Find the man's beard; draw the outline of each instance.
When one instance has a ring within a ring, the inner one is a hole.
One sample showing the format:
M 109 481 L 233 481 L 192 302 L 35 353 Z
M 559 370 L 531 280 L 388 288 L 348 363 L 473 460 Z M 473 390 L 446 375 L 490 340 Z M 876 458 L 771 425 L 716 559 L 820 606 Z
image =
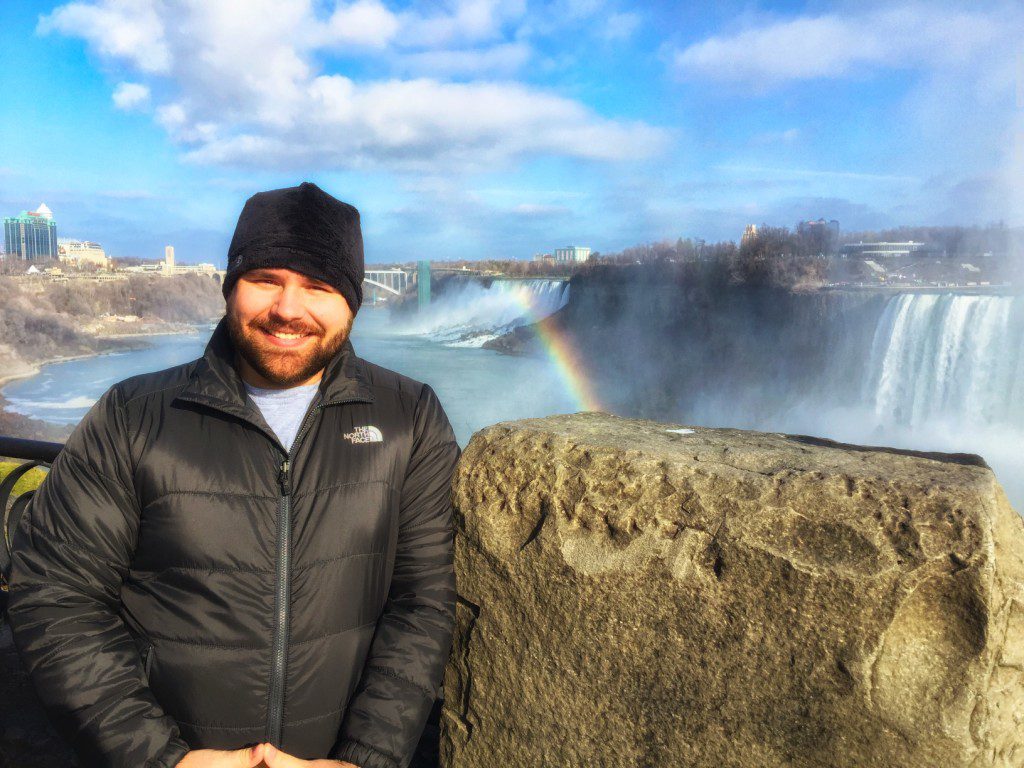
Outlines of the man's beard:
M 347 338 L 352 325 L 351 319 L 343 329 L 334 335 L 324 338 L 322 328 L 294 324 L 282 325 L 264 318 L 256 318 L 244 325 L 235 313 L 228 313 L 228 331 L 233 344 L 239 355 L 263 378 L 283 388 L 295 386 L 306 381 L 324 368 L 336 354 Z M 284 349 L 277 351 L 258 341 L 263 329 L 269 332 L 308 333 L 315 337 L 311 347 L 301 351 Z

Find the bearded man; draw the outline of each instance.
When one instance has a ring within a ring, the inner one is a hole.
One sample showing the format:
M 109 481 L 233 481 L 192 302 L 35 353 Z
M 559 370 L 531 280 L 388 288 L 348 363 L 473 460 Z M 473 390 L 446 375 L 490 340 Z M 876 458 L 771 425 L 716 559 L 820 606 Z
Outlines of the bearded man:
M 31 501 L 14 536 L 8 612 L 17 649 L 51 718 L 86 766 L 121 768 L 335 767 L 406 768 L 439 690 L 451 642 L 455 601 L 450 484 L 460 451 L 443 409 L 431 387 L 357 357 L 348 336 L 362 299 L 363 249 L 358 211 L 307 182 L 297 187 L 258 193 L 245 203 L 232 240 L 223 288 L 227 310 L 199 360 L 121 381 L 107 391 L 79 424 Z

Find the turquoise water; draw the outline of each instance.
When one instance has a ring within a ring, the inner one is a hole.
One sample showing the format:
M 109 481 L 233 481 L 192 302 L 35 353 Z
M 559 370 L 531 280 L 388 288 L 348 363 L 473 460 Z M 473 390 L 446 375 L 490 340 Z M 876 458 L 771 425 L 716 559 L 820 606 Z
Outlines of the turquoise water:
M 436 391 L 455 430 L 460 445 L 465 447 L 474 431 L 500 421 L 580 410 L 566 391 L 550 361 L 539 358 L 514 357 L 471 346 L 450 346 L 428 335 L 404 333 L 390 324 L 387 311 L 365 308 L 357 316 L 351 338 L 356 353 L 365 359 L 430 384 Z M 101 394 L 115 382 L 138 373 L 163 369 L 201 356 L 211 331 L 205 330 L 201 333 L 149 337 L 147 348 L 45 365 L 37 376 L 12 382 L 2 389 L 10 410 L 58 424 L 76 424 Z

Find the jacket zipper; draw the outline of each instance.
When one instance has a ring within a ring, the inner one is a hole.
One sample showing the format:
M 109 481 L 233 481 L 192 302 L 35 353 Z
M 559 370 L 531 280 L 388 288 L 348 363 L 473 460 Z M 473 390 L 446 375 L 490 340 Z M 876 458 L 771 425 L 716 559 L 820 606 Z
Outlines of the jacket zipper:
M 290 573 L 292 490 L 291 481 L 291 460 L 302 438 L 308 430 L 316 413 L 326 406 L 356 401 L 366 401 L 361 398 L 350 398 L 317 404 L 307 415 L 279 467 L 278 479 L 281 495 L 278 504 L 276 589 L 275 594 L 275 622 L 272 644 L 272 668 L 269 689 L 269 701 L 265 740 L 280 748 L 283 725 L 283 712 L 288 653 L 287 644 L 290 615 Z
M 283 719 L 283 703 L 286 668 L 286 636 L 288 629 L 290 593 L 289 563 L 291 543 L 291 511 L 290 458 L 284 458 L 280 466 L 279 477 L 281 496 L 278 504 L 276 588 L 275 593 L 275 622 L 272 645 L 272 667 L 269 691 L 269 701 L 266 740 L 280 748 Z

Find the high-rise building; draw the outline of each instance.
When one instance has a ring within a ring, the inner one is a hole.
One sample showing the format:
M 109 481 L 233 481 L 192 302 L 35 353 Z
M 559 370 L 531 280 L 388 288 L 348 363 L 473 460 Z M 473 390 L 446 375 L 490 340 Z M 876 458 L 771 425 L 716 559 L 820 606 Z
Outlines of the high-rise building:
M 165 259 L 163 265 L 163 271 L 167 274 L 171 274 L 175 272 L 175 264 L 174 247 L 168 244 L 165 248 Z
M 583 246 L 570 246 L 563 248 L 556 248 L 554 255 L 556 262 L 585 262 L 590 258 L 591 248 Z
M 43 203 L 34 211 L 24 211 L 18 216 L 4 218 L 6 257 L 27 260 L 58 259 L 58 249 L 56 225 L 51 210 Z

